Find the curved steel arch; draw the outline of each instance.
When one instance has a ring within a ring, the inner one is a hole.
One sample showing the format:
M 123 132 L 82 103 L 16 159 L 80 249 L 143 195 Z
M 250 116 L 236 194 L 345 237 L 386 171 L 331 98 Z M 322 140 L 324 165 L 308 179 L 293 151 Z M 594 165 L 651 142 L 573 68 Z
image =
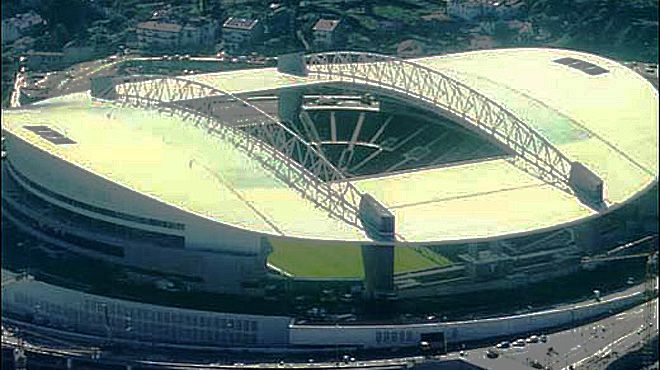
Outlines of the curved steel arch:
M 364 229 L 359 216 L 359 206 L 362 195 L 350 182 L 344 180 L 343 174 L 332 165 L 318 150 L 276 119 L 252 104 L 228 92 L 194 81 L 182 78 L 166 76 L 132 76 L 117 81 L 108 97 L 122 104 L 145 108 L 152 108 L 183 116 L 194 121 L 196 125 L 204 125 L 211 132 L 219 134 L 259 162 L 287 184 L 297 190 L 305 197 L 334 216 L 360 229 Z M 239 102 L 242 107 L 260 118 L 255 124 L 240 129 L 229 124 L 213 108 L 216 97 L 222 97 Z
M 449 112 L 509 148 L 526 163 L 529 170 L 542 180 L 553 184 L 573 194 L 570 178 L 572 162 L 542 136 L 504 107 L 470 87 L 438 71 L 408 60 L 372 53 L 350 52 L 327 52 L 305 55 L 305 62 L 308 75 L 323 80 L 371 85 L 420 100 L 438 109 L 442 113 Z

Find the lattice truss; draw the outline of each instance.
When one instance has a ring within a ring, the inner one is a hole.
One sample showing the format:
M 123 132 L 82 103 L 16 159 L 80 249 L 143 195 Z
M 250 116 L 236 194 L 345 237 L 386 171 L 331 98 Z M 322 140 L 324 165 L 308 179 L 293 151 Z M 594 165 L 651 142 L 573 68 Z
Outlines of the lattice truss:
M 208 132 L 220 135 L 271 171 L 289 186 L 295 189 L 316 205 L 326 210 L 332 215 L 358 228 L 363 228 L 358 217 L 358 208 L 362 194 L 350 183 L 344 180 L 343 174 L 332 165 L 318 150 L 276 119 L 252 104 L 232 94 L 201 83 L 181 78 L 162 76 L 136 76 L 116 85 L 115 89 L 117 101 L 125 105 L 154 109 L 171 114 L 176 114 L 206 128 Z M 252 122 L 236 124 L 236 117 L 250 117 Z M 221 109 L 228 101 L 235 102 L 230 109 Z
M 407 60 L 377 54 L 352 52 L 330 52 L 309 55 L 305 57 L 309 77 L 326 80 L 372 85 L 420 100 L 437 109 L 441 113 L 448 112 L 460 118 L 498 141 L 513 151 L 518 156 L 512 161 L 539 178 L 568 192 L 573 193 L 569 183 L 571 161 L 543 137 L 505 108 L 482 94 L 440 72 Z

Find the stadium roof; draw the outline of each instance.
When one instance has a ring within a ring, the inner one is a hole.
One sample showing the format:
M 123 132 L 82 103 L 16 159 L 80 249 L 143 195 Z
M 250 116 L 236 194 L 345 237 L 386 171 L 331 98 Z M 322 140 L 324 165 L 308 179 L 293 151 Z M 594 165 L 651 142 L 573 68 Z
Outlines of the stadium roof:
M 362 232 L 330 217 L 229 144 L 173 117 L 133 108 L 118 108 L 99 103 L 91 104 L 87 94 L 75 94 L 42 102 L 36 108 L 2 111 L 3 127 L 42 148 L 112 180 L 182 208 L 223 222 L 269 234 L 308 238 L 362 241 L 368 239 Z M 562 50 L 538 49 L 501 49 L 418 59 L 419 63 L 439 70 L 472 87 L 506 107 L 544 136 L 570 159 L 582 162 L 604 180 L 606 199 L 611 206 L 623 203 L 657 179 L 658 169 L 658 93 L 645 79 L 623 65 L 592 55 Z M 360 189 L 376 197 L 396 215 L 398 232 L 403 242 L 441 242 L 478 239 L 525 232 L 575 221 L 596 213 L 575 198 L 500 159 L 351 181 Z M 199 75 L 191 78 L 231 92 L 265 90 L 294 84 L 315 83 L 309 80 L 280 74 L 273 68 Z M 27 123 L 51 126 L 74 141 L 75 145 L 56 145 L 21 127 Z M 581 63 L 582 69 L 554 61 L 567 56 L 608 70 L 598 75 L 587 73 L 592 67 Z

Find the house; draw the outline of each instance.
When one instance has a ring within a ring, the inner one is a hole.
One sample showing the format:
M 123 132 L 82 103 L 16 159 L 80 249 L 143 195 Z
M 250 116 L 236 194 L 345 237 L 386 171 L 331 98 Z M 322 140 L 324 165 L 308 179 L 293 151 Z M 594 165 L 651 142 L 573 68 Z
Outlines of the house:
M 409 39 L 411 40 L 407 40 L 400 42 L 397 46 L 397 55 L 402 58 L 409 58 L 416 57 L 420 56 L 424 54 L 424 46 L 420 41 Z
M 45 22 L 41 17 L 41 16 L 33 11 L 20 14 L 14 17 L 2 21 L 2 45 L 11 42 L 20 38 L 35 27 L 39 25 L 45 24 Z
M 235 54 L 248 51 L 253 48 L 255 42 L 259 41 L 263 35 L 264 29 L 262 22 L 256 19 L 249 19 L 230 17 L 224 22 L 222 29 L 222 38 L 225 51 L 230 54 Z
M 320 18 L 315 24 L 312 29 L 313 39 L 313 45 L 319 49 L 326 49 L 340 47 L 345 42 L 344 21 L 337 19 L 328 19 Z
M 142 22 L 137 25 L 136 30 L 138 45 L 139 50 L 173 50 L 179 47 L 179 42 L 182 26 L 178 24 L 164 21 L 150 20 L 151 21 Z
M 179 22 L 165 19 L 161 20 L 151 20 L 139 23 L 136 29 L 137 41 L 137 45 L 140 50 L 147 51 L 177 51 L 194 50 L 206 47 L 211 47 L 215 44 L 217 31 L 217 23 L 213 20 L 202 18 L 191 18 L 184 22 Z
M 506 20 L 514 18 L 520 15 L 524 8 L 525 4 L 522 0 L 447 0 L 447 14 L 452 17 L 466 21 L 474 21 L 480 18 L 487 17 L 493 17 Z
M 24 58 L 22 58 L 23 62 L 28 69 L 35 70 L 49 70 L 58 69 L 59 67 L 63 67 L 66 63 L 65 54 L 61 52 L 29 51 L 24 55 Z

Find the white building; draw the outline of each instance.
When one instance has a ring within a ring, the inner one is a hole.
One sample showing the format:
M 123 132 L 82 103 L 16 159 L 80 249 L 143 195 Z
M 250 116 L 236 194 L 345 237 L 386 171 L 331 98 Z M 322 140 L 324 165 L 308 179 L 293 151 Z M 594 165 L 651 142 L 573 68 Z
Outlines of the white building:
M 176 50 L 182 48 L 187 48 L 206 47 L 214 45 L 216 39 L 217 29 L 217 22 L 201 18 L 189 19 L 184 25 L 177 22 L 164 20 L 152 20 L 144 22 L 138 24 L 136 31 L 138 44 L 138 48 L 145 50 Z
M 155 21 L 146 21 L 138 24 L 136 30 L 138 42 L 138 46 L 141 50 L 152 49 L 172 49 L 179 46 L 179 40 L 182 26 L 178 24 Z
M 252 47 L 253 43 L 259 40 L 263 34 L 264 30 L 263 25 L 258 19 L 248 19 L 229 17 L 223 25 L 222 32 L 222 37 L 224 45 L 224 49 L 231 54 L 235 54 L 239 52 L 246 51 Z

